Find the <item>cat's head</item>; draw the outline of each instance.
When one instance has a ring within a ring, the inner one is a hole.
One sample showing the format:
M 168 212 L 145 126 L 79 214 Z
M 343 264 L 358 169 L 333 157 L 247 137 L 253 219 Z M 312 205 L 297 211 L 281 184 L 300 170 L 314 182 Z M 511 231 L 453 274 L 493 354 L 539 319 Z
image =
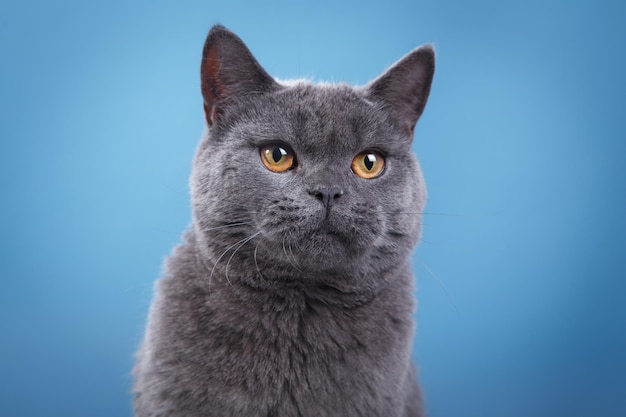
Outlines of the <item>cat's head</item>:
M 228 264 L 233 277 L 252 265 L 259 277 L 284 278 L 296 276 L 334 276 L 346 271 L 364 275 L 383 271 L 405 261 L 419 236 L 421 216 L 425 200 L 425 187 L 417 161 L 411 151 L 414 127 L 426 104 L 434 71 L 434 54 L 430 45 L 415 49 L 366 86 L 318 85 L 307 82 L 279 83 L 264 71 L 241 40 L 225 28 L 217 26 L 210 31 L 204 47 L 201 68 L 201 82 L 207 131 L 197 150 L 191 182 L 194 228 L 212 263 Z

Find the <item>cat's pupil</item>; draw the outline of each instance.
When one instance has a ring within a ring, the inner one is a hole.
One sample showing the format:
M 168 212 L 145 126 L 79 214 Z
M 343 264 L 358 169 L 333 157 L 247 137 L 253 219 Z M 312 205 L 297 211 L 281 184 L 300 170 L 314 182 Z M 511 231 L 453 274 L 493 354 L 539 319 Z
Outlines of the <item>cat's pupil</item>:
M 376 161 L 376 156 L 373 154 L 369 154 L 365 156 L 364 161 L 363 160 L 364 165 L 368 171 L 371 171 Z
M 282 159 L 285 154 L 286 156 L 286 151 L 283 149 L 279 147 L 275 147 L 272 153 L 272 158 L 275 163 L 277 163 Z

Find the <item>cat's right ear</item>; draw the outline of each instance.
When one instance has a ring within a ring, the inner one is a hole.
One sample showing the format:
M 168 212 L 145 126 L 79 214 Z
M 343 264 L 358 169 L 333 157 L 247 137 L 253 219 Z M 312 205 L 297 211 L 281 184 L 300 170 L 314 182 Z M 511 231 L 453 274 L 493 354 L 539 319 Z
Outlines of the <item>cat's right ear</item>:
M 218 121 L 223 108 L 240 96 L 248 94 L 255 94 L 273 91 L 278 88 L 278 84 L 260 65 L 240 38 L 221 25 L 215 25 L 210 31 L 204 44 L 201 68 L 201 89 L 204 102 L 205 117 L 209 127 Z

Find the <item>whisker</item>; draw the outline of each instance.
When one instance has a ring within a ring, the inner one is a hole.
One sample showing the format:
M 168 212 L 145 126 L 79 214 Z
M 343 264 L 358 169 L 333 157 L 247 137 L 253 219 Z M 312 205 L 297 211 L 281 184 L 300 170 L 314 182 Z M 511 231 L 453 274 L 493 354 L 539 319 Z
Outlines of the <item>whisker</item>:
M 261 231 L 258 231 L 258 232 L 254 234 L 248 238 L 235 249 L 229 258 L 226 265 L 225 274 L 228 283 L 232 286 L 232 284 L 229 279 L 228 272 L 230 263 L 237 252 L 239 250 L 248 242 L 255 237 L 261 233 Z
M 446 213 L 428 212 L 421 212 L 420 214 L 424 215 L 441 216 L 462 217 L 461 216 L 463 215 L 458 214 Z
M 220 261 L 226 254 L 226 253 L 234 247 L 238 245 L 242 242 L 246 242 L 250 239 L 262 232 L 260 232 L 260 231 L 253 235 L 253 236 L 242 239 L 230 246 L 221 254 L 215 262 L 211 271 L 209 278 L 209 287 L 210 289 L 210 284 L 216 268 Z M 232 287 L 232 283 L 228 282 L 230 283 Z
M 443 290 L 447 297 L 454 307 L 458 316 L 460 314 L 458 306 L 451 295 L 447 287 L 444 283 L 434 272 L 434 271 L 416 256 L 414 259 L 431 275 L 440 286 Z
M 302 272 L 298 265 L 296 265 L 297 261 L 294 257 L 290 242 L 290 250 L 291 254 L 294 259 L 292 260 L 288 254 L 285 247 L 285 241 L 287 236 L 286 234 L 283 238 L 282 244 L 284 253 L 286 258 L 291 265 L 297 270 L 301 272 Z
M 446 213 L 428 212 L 412 211 L 400 211 L 402 212 L 392 211 L 390 212 L 381 210 L 380 212 L 385 214 L 398 215 L 418 215 L 439 216 L 461 217 L 462 215 L 458 214 Z
M 289 250 L 293 259 L 295 263 L 298 263 L 296 258 L 293 252 L 292 243 L 290 239 L 289 244 Z M 300 271 L 301 273 L 300 269 L 296 268 Z
M 254 223 L 251 221 L 247 222 L 245 222 L 231 223 L 220 226 L 213 227 L 205 229 L 201 229 L 202 232 L 208 232 L 214 230 L 222 229 L 226 228 L 239 226 L 244 225 L 248 225 Z
M 295 268 L 297 269 L 297 267 L 295 266 L 287 253 L 285 245 L 286 234 L 284 237 L 283 235 L 282 243 L 283 251 L 285 255 L 285 257 L 289 263 L 290 264 Z
M 253 255 L 255 265 L 258 272 L 261 277 L 263 277 L 263 275 L 259 267 L 257 260 L 257 251 L 260 243 L 259 241 L 255 247 L 255 249 Z

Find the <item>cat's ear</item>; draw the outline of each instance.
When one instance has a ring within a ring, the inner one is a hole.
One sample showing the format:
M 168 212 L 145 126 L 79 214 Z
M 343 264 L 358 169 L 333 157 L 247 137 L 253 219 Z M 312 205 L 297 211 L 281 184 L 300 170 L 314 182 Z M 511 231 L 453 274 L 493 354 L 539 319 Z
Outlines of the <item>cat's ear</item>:
M 209 126 L 217 121 L 224 106 L 239 96 L 250 94 L 256 94 L 271 91 L 278 88 L 278 84 L 260 65 L 240 38 L 221 25 L 215 25 L 210 31 L 204 44 L 201 68 L 201 88 L 204 101 L 205 118 Z
M 391 115 L 412 138 L 414 128 L 425 107 L 429 95 L 435 67 L 435 57 L 433 47 L 429 45 L 424 45 L 410 52 L 393 65 L 385 72 L 366 86 L 366 91 L 369 98 L 375 101 L 382 102 L 384 108 L 388 109 Z

